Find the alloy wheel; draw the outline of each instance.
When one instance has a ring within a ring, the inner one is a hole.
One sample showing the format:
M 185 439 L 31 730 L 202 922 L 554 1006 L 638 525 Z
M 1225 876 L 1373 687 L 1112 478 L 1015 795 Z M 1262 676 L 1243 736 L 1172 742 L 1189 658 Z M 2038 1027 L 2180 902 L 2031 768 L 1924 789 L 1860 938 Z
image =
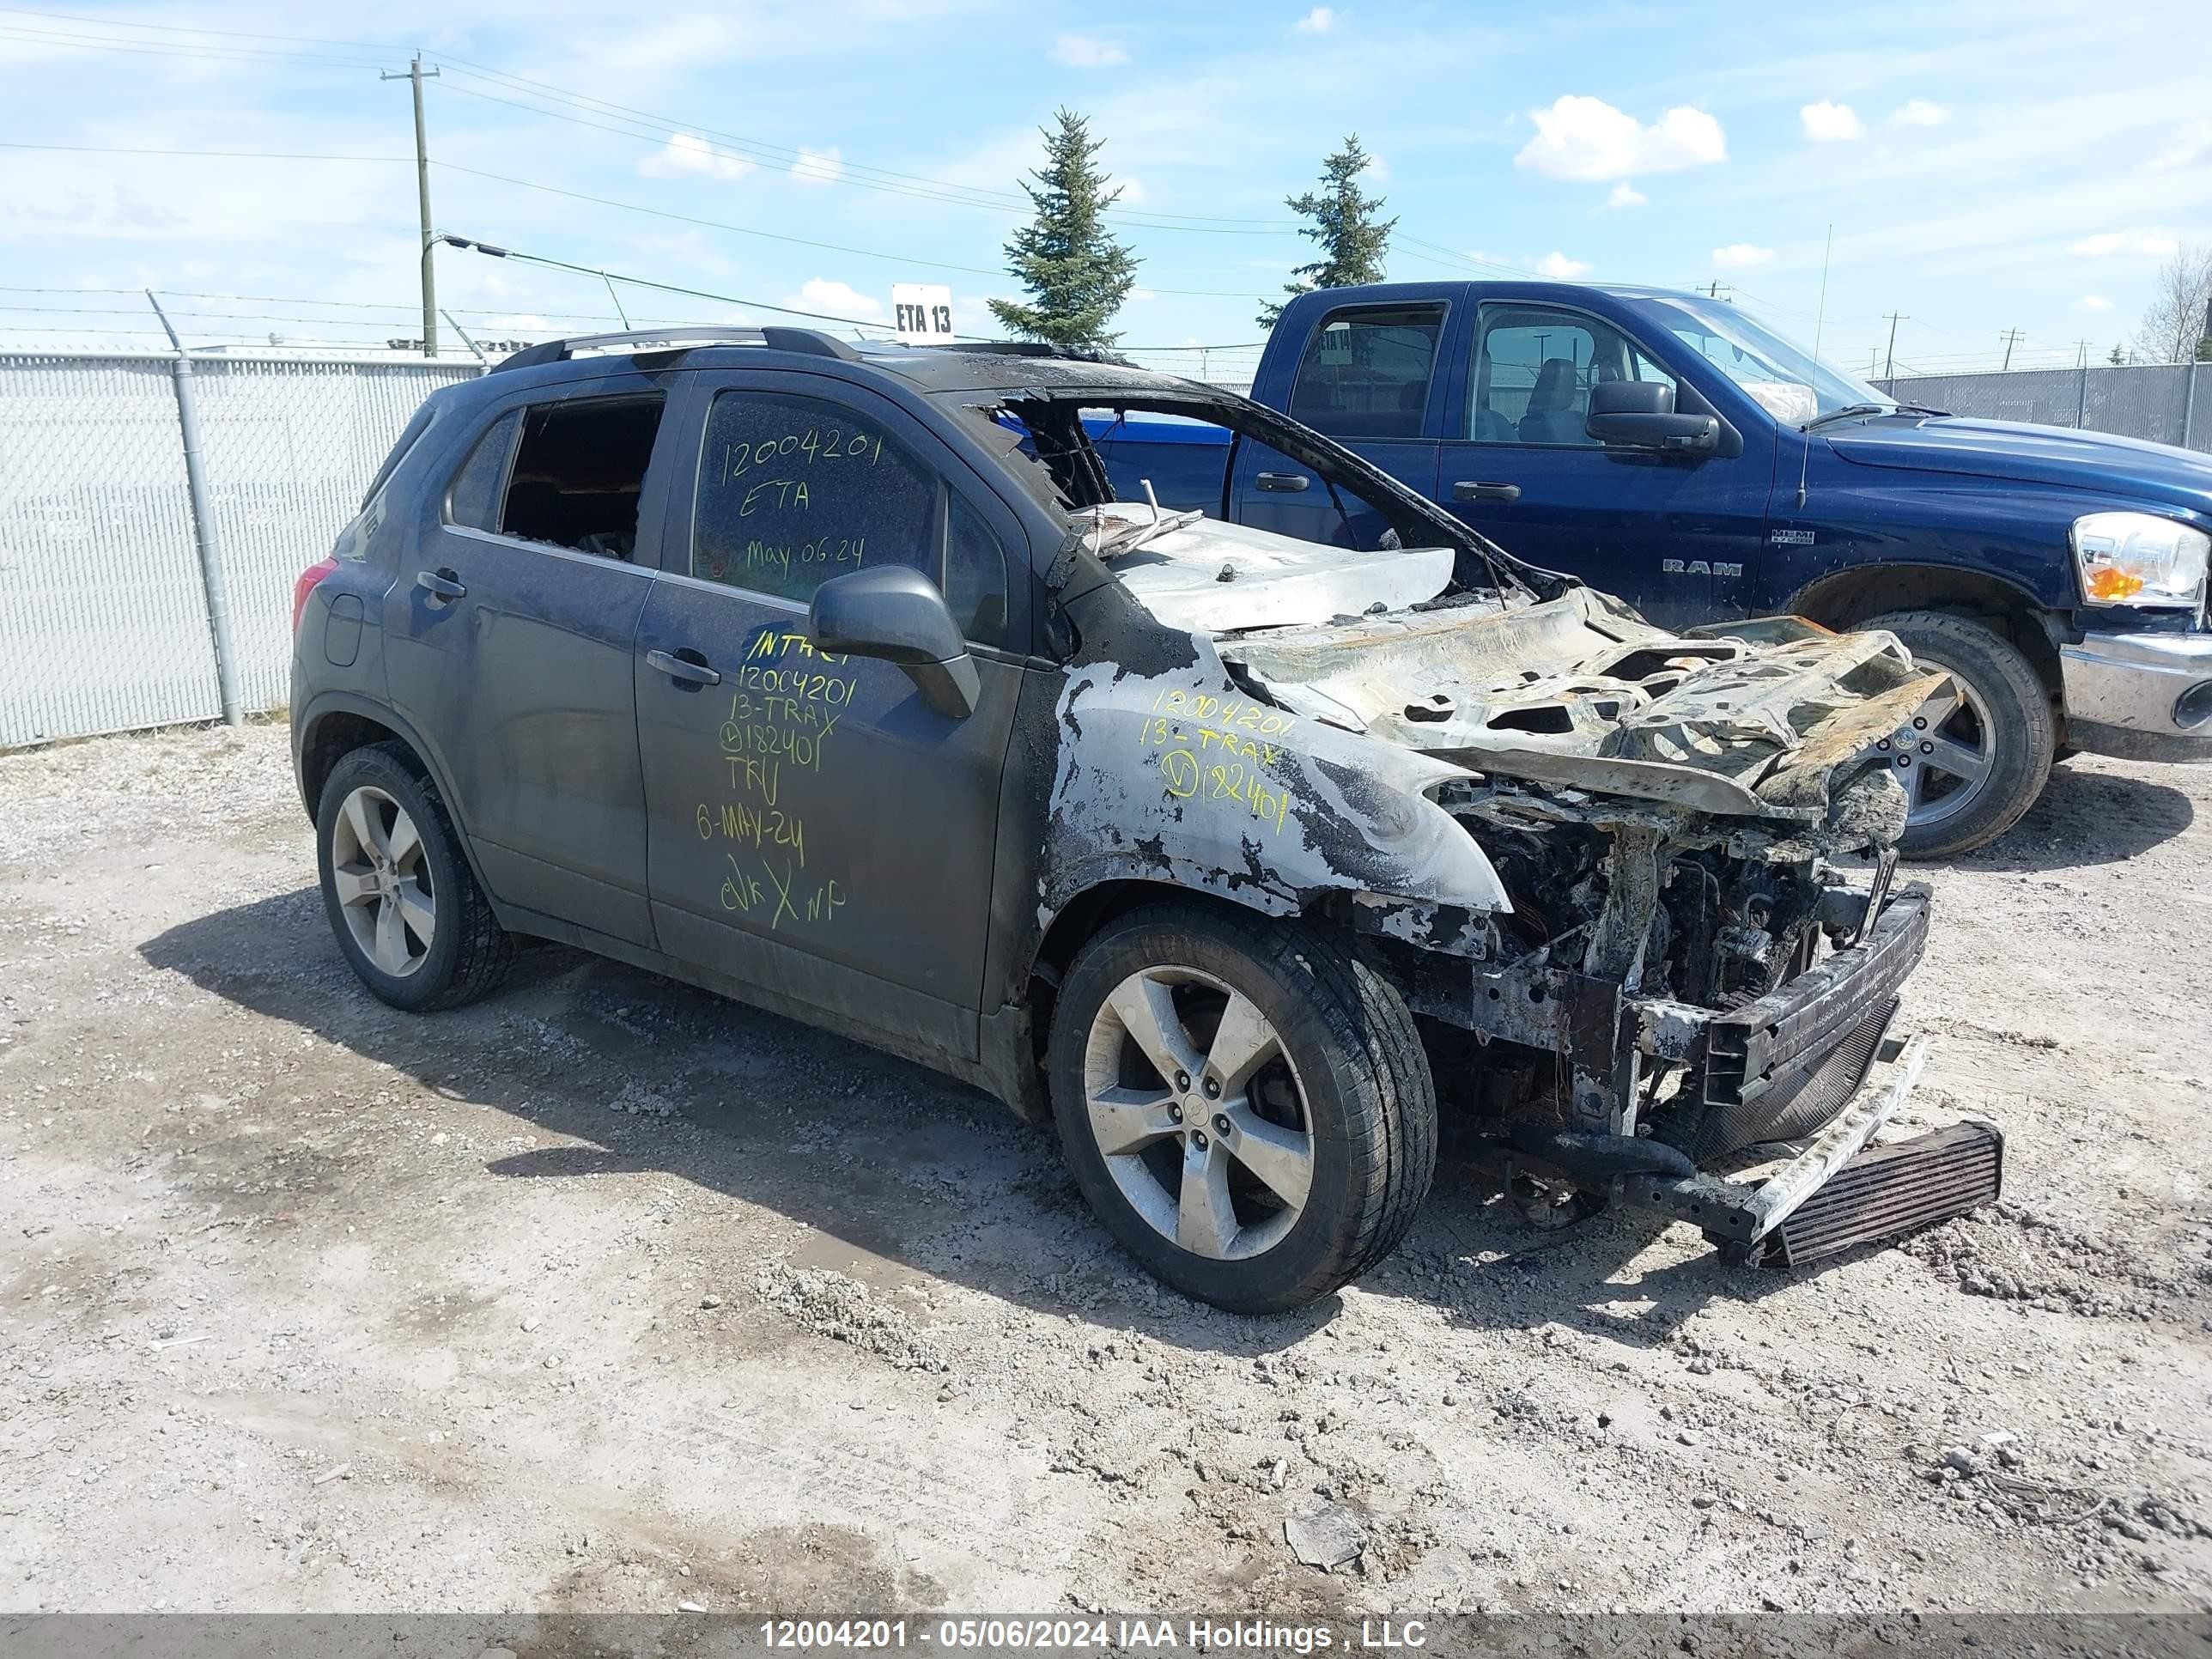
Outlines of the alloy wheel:
M 342 915 L 357 946 L 371 963 L 387 975 L 403 979 L 419 970 L 428 957 L 435 934 L 435 908 L 431 872 L 420 831 L 404 808 L 386 791 L 364 784 L 347 796 L 331 831 L 331 877 Z
M 1084 1055 L 1084 1099 L 1090 1129 L 1112 1180 L 1146 1224 L 1185 1250 L 1212 1260 L 1239 1260 L 1261 1255 L 1286 1237 L 1304 1209 L 1313 1181 L 1316 1147 L 1304 1091 L 1279 1034 L 1251 1000 L 1215 977 L 1195 969 L 1163 965 L 1132 973 L 1109 995 L 1093 1018 Z
M 1995 763 L 1995 727 L 1984 699 L 1970 685 L 1954 675 L 1950 690 L 1927 704 L 1912 720 L 1883 741 L 1909 802 L 1908 827 L 1917 828 L 1948 821 L 1963 811 L 1984 793 Z

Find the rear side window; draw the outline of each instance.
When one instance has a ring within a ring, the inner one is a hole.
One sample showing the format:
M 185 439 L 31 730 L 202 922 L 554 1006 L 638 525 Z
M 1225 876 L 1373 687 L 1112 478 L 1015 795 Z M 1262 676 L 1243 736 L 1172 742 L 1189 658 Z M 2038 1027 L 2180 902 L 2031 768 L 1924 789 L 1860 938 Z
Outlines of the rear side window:
M 1419 436 L 1445 314 L 1443 306 L 1350 307 L 1330 313 L 1309 339 L 1294 381 L 1288 413 L 1325 434 L 1341 438 Z
M 448 494 L 447 519 L 450 523 L 489 532 L 498 531 L 507 464 L 521 416 L 520 410 L 512 410 L 501 416 L 477 441 L 453 481 Z
M 544 404 L 509 411 L 487 429 L 453 479 L 447 499 L 448 522 L 627 561 L 635 557 L 639 503 L 664 407 L 662 395 L 651 395 Z
M 802 397 L 726 390 L 716 395 L 708 419 L 698 483 L 691 574 L 804 605 L 823 580 L 866 568 L 902 564 L 940 581 L 939 480 L 876 425 L 837 405 Z

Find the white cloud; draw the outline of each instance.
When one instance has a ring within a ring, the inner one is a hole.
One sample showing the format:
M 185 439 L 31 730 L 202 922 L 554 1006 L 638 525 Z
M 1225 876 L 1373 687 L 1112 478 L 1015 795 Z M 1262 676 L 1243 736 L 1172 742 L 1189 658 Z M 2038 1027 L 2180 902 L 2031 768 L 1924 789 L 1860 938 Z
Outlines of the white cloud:
M 2074 302 L 2076 309 L 2094 312 L 2104 312 L 2112 309 L 2112 302 L 2106 297 L 2094 294 L 2084 294 Z
M 2094 234 L 2069 244 L 2069 252 L 2087 258 L 2106 258 L 2117 254 L 2157 258 L 2171 257 L 2179 248 L 2177 238 L 2155 230 L 2132 228 L 2123 231 Z
M 1557 179 L 1601 181 L 1716 163 L 1727 159 L 1724 135 L 1719 122 L 1705 112 L 1686 106 L 1668 110 L 1656 124 L 1647 125 L 1595 97 L 1562 95 L 1547 110 L 1530 112 L 1538 133 L 1516 155 L 1516 165 Z
M 819 185 L 835 183 L 842 177 L 842 167 L 840 150 L 835 145 L 820 153 L 801 148 L 789 171 L 794 182 L 806 185 Z
M 1744 269 L 1769 264 L 1776 257 L 1773 249 L 1748 243 L 1737 243 L 1715 248 L 1711 254 L 1711 264 L 1717 269 Z
M 1556 280 L 1569 280 L 1580 276 L 1590 268 L 1587 262 L 1573 259 L 1557 251 L 1553 251 L 1538 262 L 1536 269 L 1540 275 Z
M 733 179 L 754 170 L 754 162 L 717 149 L 705 139 L 690 133 L 674 134 L 662 149 L 640 163 L 639 171 L 647 176 L 665 177 L 700 174 Z
M 2150 171 L 2166 171 L 2188 167 L 2212 157 L 2212 120 L 2196 120 L 2186 123 L 2178 131 L 2174 142 L 2145 165 Z
M 1646 197 L 1625 180 L 1614 185 L 1607 198 L 1607 206 L 1615 209 L 1641 206 L 1646 204 Z
M 1914 99 L 1903 105 L 1893 112 L 1892 119 L 1899 125 L 1931 128 L 1948 120 L 1949 111 L 1928 100 Z
M 1849 106 L 1824 100 L 1802 106 L 1800 112 L 1804 135 L 1810 141 L 1819 143 L 1848 141 L 1863 137 L 1864 129 L 1859 117 Z
M 791 307 L 858 321 L 880 322 L 886 319 L 887 307 L 885 301 L 863 294 L 841 281 L 816 277 L 808 279 L 796 294 L 787 296 L 783 303 Z
M 1120 65 L 1128 63 L 1128 52 L 1121 44 L 1094 36 L 1074 33 L 1063 33 L 1055 40 L 1049 54 L 1053 60 L 1065 65 L 1079 68 L 1101 68 Z
M 1337 19 L 1334 9 L 1328 6 L 1316 6 L 1294 25 L 1297 32 L 1310 33 L 1326 33 L 1334 27 Z

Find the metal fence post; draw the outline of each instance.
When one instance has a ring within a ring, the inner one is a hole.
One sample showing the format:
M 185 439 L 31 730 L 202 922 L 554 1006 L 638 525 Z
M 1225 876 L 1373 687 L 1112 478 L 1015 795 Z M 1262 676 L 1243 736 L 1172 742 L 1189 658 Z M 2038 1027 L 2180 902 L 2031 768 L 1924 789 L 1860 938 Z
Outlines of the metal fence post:
M 173 385 L 185 466 L 189 504 L 215 653 L 222 718 L 229 726 L 241 725 L 243 718 L 239 669 L 232 634 L 227 592 L 213 511 L 204 470 L 191 359 L 150 289 L 146 295 L 174 347 Z
M 2185 448 L 2191 448 L 2193 432 L 2193 421 L 2201 361 L 2193 358 L 2189 365 L 2189 370 L 2185 381 L 2183 417 L 2179 446 Z

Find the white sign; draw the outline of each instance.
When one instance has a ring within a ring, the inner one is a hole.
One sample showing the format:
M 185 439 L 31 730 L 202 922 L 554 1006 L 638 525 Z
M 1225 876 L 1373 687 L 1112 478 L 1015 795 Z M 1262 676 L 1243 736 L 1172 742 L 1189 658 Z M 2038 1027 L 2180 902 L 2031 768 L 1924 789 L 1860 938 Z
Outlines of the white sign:
M 950 343 L 954 338 L 950 286 L 917 283 L 895 283 L 891 289 L 897 339 L 903 343 L 920 345 Z

